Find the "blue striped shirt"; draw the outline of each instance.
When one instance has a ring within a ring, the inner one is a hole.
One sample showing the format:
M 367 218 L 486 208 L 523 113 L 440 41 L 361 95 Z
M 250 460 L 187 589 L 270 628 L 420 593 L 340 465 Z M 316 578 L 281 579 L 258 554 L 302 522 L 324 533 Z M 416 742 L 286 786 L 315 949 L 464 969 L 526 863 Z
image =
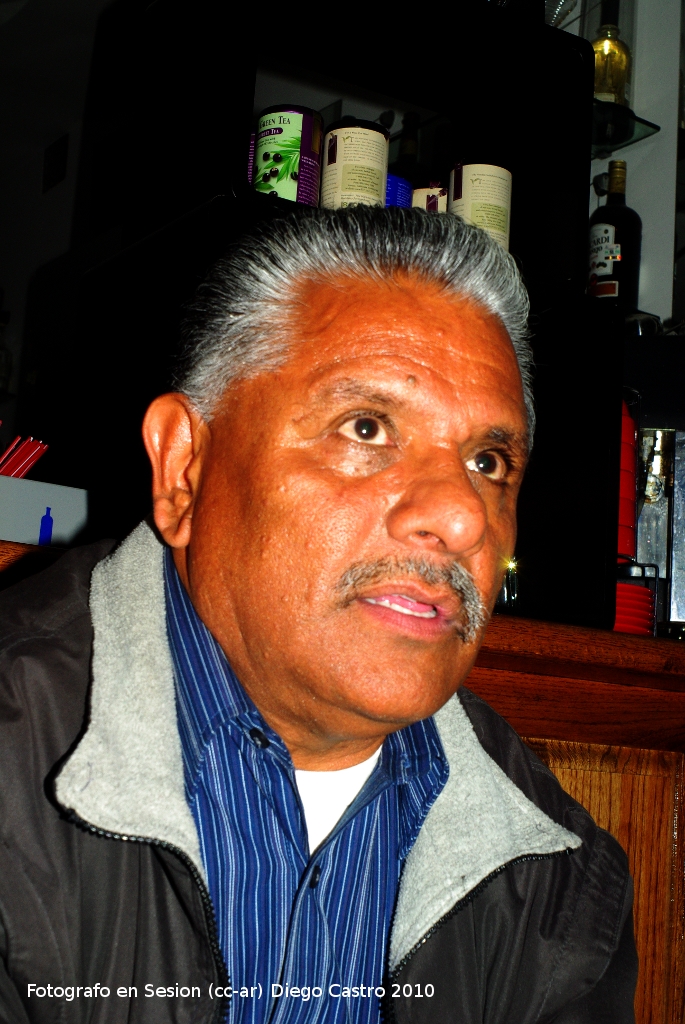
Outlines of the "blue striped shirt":
M 331 833 L 310 856 L 304 815 L 290 755 L 281 738 L 269 727 L 233 673 L 222 650 L 195 611 L 167 551 L 165 561 L 167 626 L 176 680 L 178 722 L 183 755 L 187 799 L 195 819 L 221 946 L 233 991 L 228 1020 L 242 1024 L 378 1024 L 380 991 L 386 967 L 386 948 L 401 868 L 429 809 L 446 782 L 449 770 L 433 719 L 424 720 L 386 737 L 376 769 Z

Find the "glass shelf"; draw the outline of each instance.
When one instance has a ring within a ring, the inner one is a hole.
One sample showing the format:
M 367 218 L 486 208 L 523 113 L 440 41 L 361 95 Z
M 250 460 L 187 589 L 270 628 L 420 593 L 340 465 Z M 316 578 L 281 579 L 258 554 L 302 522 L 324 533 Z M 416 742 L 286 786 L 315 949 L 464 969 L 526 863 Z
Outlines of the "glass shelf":
M 594 99 L 593 115 L 592 159 L 606 158 L 616 151 L 659 132 L 661 127 L 637 116 L 629 107 L 614 103 L 601 101 Z

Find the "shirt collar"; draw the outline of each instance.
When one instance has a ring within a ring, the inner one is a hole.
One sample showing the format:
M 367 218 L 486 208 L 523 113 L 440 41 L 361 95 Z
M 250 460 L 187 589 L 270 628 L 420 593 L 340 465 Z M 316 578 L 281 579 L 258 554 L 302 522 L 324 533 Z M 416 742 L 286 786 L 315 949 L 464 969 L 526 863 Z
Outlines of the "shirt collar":
M 286 770 L 293 770 L 292 762 L 282 739 L 269 727 L 235 675 L 221 647 L 198 615 L 174 565 L 171 549 L 165 549 L 164 569 L 167 627 L 176 679 L 178 717 L 187 781 L 196 779 L 206 747 L 215 731 L 229 720 L 251 735 L 256 728 L 268 739 L 270 752 Z M 448 766 L 434 719 L 428 718 L 387 736 L 374 777 L 380 771 L 392 784 L 405 785 L 424 777 L 433 792 L 431 802 L 446 783 Z

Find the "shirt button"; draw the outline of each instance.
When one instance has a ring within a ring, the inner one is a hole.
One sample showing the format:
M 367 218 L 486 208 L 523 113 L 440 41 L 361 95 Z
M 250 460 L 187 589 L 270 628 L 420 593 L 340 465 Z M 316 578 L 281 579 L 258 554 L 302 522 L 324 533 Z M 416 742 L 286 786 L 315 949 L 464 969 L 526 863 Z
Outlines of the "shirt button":
M 310 888 L 315 888 L 318 884 L 320 879 L 321 873 L 321 868 L 318 864 L 314 866 L 312 871 L 310 880 L 309 885 Z
M 270 746 L 270 742 L 263 732 L 257 728 L 250 729 L 250 736 L 256 745 L 262 749 L 266 749 Z

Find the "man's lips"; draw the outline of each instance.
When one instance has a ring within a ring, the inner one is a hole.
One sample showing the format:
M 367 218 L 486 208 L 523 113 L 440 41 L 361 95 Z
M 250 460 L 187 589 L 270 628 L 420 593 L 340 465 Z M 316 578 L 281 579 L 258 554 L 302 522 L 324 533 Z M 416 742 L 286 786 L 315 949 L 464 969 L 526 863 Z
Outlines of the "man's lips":
M 357 595 L 357 601 L 382 616 L 394 618 L 398 625 L 405 623 L 441 631 L 450 626 L 461 617 L 461 602 L 457 596 L 446 592 L 442 589 L 418 584 L 413 581 L 394 581 L 365 588 L 363 592 Z
M 375 561 L 354 563 L 342 575 L 337 586 L 339 610 L 354 605 L 379 624 L 406 635 L 427 639 L 436 639 L 453 634 L 466 643 L 472 643 L 487 623 L 488 613 L 476 582 L 469 571 L 454 559 L 448 564 L 436 564 L 424 557 L 413 556 L 402 558 L 385 557 Z
M 360 600 L 370 604 L 386 607 L 398 613 L 423 619 L 433 619 L 438 617 L 440 613 L 436 606 L 415 600 L 402 594 L 388 594 L 375 597 L 364 597 Z
M 403 588 L 388 592 L 379 587 L 358 595 L 357 602 L 379 623 L 387 628 L 418 640 L 431 641 L 439 640 L 451 632 L 459 614 L 457 601 L 442 596 L 438 599 L 421 587 L 405 586 L 399 585 Z

